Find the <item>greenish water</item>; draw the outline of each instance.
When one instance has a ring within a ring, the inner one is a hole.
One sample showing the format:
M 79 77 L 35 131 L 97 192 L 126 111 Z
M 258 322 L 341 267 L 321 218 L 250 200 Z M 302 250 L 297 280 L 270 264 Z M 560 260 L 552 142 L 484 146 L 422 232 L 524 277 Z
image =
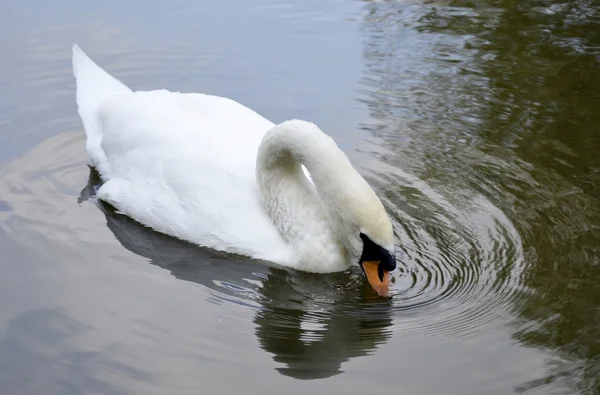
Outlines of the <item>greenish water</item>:
M 335 1 L 127 2 L 78 3 L 29 1 L 0 4 L 0 304 L 0 386 L 2 394 L 229 394 L 233 393 L 422 394 L 600 394 L 600 4 L 592 1 Z M 152 232 L 96 203 L 92 196 L 95 175 L 87 168 L 82 126 L 76 112 L 69 52 L 75 41 L 101 65 L 134 89 L 162 88 L 218 94 L 236 99 L 276 122 L 295 117 L 312 121 L 331 134 L 381 195 L 394 220 L 399 260 L 391 300 L 373 299 L 356 271 L 321 276 L 272 268 L 209 252 Z

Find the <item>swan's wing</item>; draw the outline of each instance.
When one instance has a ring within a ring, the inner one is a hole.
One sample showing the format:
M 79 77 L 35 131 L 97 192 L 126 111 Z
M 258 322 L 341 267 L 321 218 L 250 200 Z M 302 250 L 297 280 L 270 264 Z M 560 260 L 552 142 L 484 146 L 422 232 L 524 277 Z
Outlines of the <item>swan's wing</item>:
M 106 157 L 103 178 L 109 181 L 100 189 L 98 196 L 126 214 L 159 231 L 214 248 L 275 261 L 283 261 L 288 249 L 260 205 L 255 176 L 256 153 L 263 135 L 273 124 L 253 111 L 229 99 L 199 94 L 181 94 L 164 91 L 152 91 L 118 95 L 108 99 L 100 106 L 98 113 L 103 137 L 100 146 Z
M 86 133 L 86 147 L 93 165 L 98 169 L 105 183 L 98 192 L 98 197 L 114 205 L 118 210 L 159 231 L 224 251 L 234 252 L 280 263 L 288 259 L 286 246 L 260 205 L 254 171 L 257 150 L 263 135 L 274 124 L 248 108 L 230 99 L 200 94 L 182 94 L 165 91 L 135 92 L 100 68 L 75 45 L 73 49 L 73 70 L 77 83 L 77 105 Z

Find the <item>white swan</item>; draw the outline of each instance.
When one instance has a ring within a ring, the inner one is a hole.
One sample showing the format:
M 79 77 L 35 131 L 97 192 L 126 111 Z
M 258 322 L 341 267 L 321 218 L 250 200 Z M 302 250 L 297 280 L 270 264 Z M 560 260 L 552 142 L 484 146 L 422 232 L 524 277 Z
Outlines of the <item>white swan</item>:
M 300 270 L 323 273 L 346 270 L 351 265 L 360 265 L 373 288 L 381 295 L 387 295 L 389 284 L 388 272 L 395 269 L 393 229 L 390 220 L 380 200 L 332 139 L 312 123 L 294 120 L 275 125 L 255 112 L 230 99 L 202 94 L 185 94 L 159 90 L 134 92 L 96 65 L 78 46 L 73 45 L 73 68 L 77 86 L 76 100 L 86 135 L 86 147 L 91 163 L 98 171 L 104 183 L 97 192 L 97 197 L 139 222 L 160 232 L 206 247 L 268 261 Z

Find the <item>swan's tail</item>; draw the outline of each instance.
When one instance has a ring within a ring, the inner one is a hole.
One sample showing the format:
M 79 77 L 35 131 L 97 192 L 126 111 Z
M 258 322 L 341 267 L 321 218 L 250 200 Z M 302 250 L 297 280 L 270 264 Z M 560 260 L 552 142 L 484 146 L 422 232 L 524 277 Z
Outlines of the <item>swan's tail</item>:
M 77 84 L 77 103 L 79 108 L 84 110 L 96 108 L 100 105 L 100 103 L 110 96 L 119 93 L 126 93 L 131 91 L 128 87 L 102 69 L 94 62 L 81 50 L 77 44 L 73 44 L 73 56 L 72 60 L 73 66 L 73 71 Z
M 77 44 L 74 44 L 72 49 L 73 53 L 72 61 L 73 65 L 73 73 L 76 80 L 76 98 L 79 114 L 83 123 L 87 139 L 86 145 L 92 164 L 102 160 L 104 156 L 100 148 L 100 144 L 102 137 L 97 112 L 103 101 L 113 95 L 123 93 L 130 93 L 131 91 L 128 87 L 102 69 L 95 63 L 81 50 Z

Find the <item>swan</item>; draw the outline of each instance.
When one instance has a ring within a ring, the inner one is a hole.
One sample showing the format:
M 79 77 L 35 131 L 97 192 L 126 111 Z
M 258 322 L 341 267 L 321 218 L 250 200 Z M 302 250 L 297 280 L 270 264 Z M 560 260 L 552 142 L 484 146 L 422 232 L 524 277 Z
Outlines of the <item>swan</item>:
M 275 125 L 254 111 L 231 99 L 206 94 L 171 92 L 167 90 L 133 91 L 101 68 L 74 43 L 72 50 L 73 73 L 76 81 L 76 103 L 86 136 L 85 146 L 91 166 L 97 170 L 103 183 L 96 193 L 96 198 L 113 206 L 121 213 L 154 230 L 197 245 L 309 272 L 322 273 L 341 271 L 357 264 L 374 290 L 382 297 L 389 293 L 389 273 L 396 268 L 394 236 L 390 218 L 380 200 L 366 181 L 354 168 L 347 157 L 331 138 L 312 123 L 293 119 Z

